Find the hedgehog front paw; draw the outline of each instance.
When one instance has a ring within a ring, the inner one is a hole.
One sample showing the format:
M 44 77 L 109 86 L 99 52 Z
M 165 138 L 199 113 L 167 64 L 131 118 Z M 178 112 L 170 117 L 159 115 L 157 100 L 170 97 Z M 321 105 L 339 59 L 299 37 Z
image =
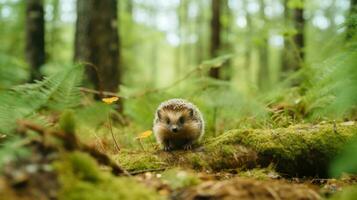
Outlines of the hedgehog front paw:
M 163 148 L 164 151 L 171 151 L 173 148 L 171 146 L 167 145 L 166 144 Z
M 192 144 L 187 144 L 185 145 L 184 145 L 183 149 L 186 150 L 191 150 L 192 148 Z

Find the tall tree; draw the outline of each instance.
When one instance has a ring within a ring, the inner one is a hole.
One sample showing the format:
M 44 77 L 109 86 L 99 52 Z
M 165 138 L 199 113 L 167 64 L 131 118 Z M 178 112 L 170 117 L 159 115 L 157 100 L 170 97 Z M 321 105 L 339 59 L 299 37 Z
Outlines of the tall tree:
M 305 56 L 304 50 L 305 46 L 305 27 L 304 8 L 304 0 L 301 0 L 301 4 L 295 7 L 293 11 L 293 16 L 294 26 L 297 32 L 294 36 L 293 41 L 294 41 L 296 60 L 297 61 L 292 64 L 292 69 L 296 70 L 300 68 L 303 64 Z
M 289 0 L 285 0 L 283 1 L 284 9 L 284 13 L 283 18 L 285 31 L 284 36 L 284 45 L 281 56 L 282 56 L 281 61 L 282 61 L 281 66 L 281 70 L 282 72 L 280 77 L 281 79 L 285 79 L 287 74 L 291 71 L 293 71 L 291 62 L 294 62 L 294 52 L 292 46 L 291 40 L 290 27 L 289 27 L 292 22 L 291 14 L 291 10 L 288 5 Z
M 207 42 L 205 35 L 206 37 L 207 28 L 205 10 L 205 4 L 203 0 L 199 0 L 198 3 L 198 15 L 196 19 L 196 28 L 197 28 L 195 32 L 196 32 L 198 38 L 196 46 L 196 50 L 197 62 L 196 64 L 200 64 L 206 58 L 208 51 L 206 47 L 206 40 Z
M 40 67 L 45 63 L 45 26 L 44 17 L 43 0 L 27 0 L 26 3 L 26 44 L 25 51 L 26 59 L 31 69 L 31 82 L 37 79 L 41 79 Z
M 245 12 L 245 17 L 247 22 L 246 27 L 246 37 L 244 57 L 244 61 L 243 65 L 245 69 L 246 74 L 245 75 L 246 80 L 249 85 L 251 82 L 251 72 L 250 74 L 251 69 L 251 65 L 252 47 L 252 38 L 253 32 L 252 18 L 250 14 L 247 10 L 247 5 L 249 0 L 245 0 L 243 1 L 243 5 Z
M 357 20 L 356 22 L 357 14 L 357 0 L 351 0 L 350 2 L 349 21 L 348 25 L 347 26 L 347 30 L 346 35 L 348 40 L 351 39 L 356 36 L 357 28 Z
M 261 36 L 260 37 L 260 41 L 258 44 L 259 61 L 258 80 L 258 85 L 259 89 L 264 90 L 268 88 L 270 84 L 270 75 L 268 59 L 269 46 L 268 44 L 269 30 L 267 25 L 268 23 L 267 19 L 264 12 L 265 8 L 265 4 L 264 0 L 260 0 L 261 7 L 260 12 L 260 17 L 264 25 L 262 27 L 260 31 Z
M 221 15 L 223 16 L 221 22 L 222 25 L 221 30 L 222 31 L 221 35 L 223 36 L 221 39 L 222 46 L 221 49 L 221 53 L 224 54 L 228 54 L 232 53 L 233 50 L 232 41 L 230 41 L 232 30 L 233 14 L 231 9 L 229 5 L 229 1 L 227 0 L 221 0 L 221 5 L 222 3 L 221 10 L 222 8 Z M 230 80 L 232 77 L 233 73 L 232 68 L 232 63 L 230 58 L 222 67 L 221 71 L 220 72 L 220 78 L 226 80 Z
M 218 56 L 221 48 L 221 31 L 222 27 L 221 20 L 221 4 L 220 0 L 211 0 L 211 10 L 212 14 L 210 27 L 211 31 L 211 37 L 210 41 L 211 41 L 210 51 L 210 55 L 212 58 Z M 210 77 L 218 79 L 220 78 L 220 68 L 211 68 L 209 73 Z
M 281 78 L 285 78 L 288 73 L 298 70 L 302 65 L 304 61 L 305 56 L 304 52 L 305 44 L 304 40 L 305 34 L 304 4 L 303 0 L 297 1 L 293 1 L 293 3 L 289 0 L 284 0 L 284 16 L 285 26 L 288 30 L 284 36 L 284 48 L 282 54 L 282 74 Z M 292 27 L 287 27 L 292 23 Z M 293 28 L 294 31 L 289 30 Z
M 120 73 L 119 60 L 120 56 L 119 47 L 119 39 L 117 15 L 117 0 L 77 0 L 77 17 L 75 39 L 75 51 L 74 60 L 86 63 L 86 71 L 89 79 L 94 85 L 97 90 L 104 91 L 117 92 L 120 81 Z

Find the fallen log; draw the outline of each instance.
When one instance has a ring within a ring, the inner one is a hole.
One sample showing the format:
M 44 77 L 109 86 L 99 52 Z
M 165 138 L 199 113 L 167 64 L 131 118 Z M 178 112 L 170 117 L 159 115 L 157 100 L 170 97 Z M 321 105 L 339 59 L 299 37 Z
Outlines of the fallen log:
M 290 176 L 316 176 L 325 177 L 330 163 L 352 137 L 357 135 L 357 125 L 354 123 L 342 123 L 338 124 L 320 124 L 316 125 L 306 124 L 295 125 L 287 128 L 267 129 L 239 129 L 229 131 L 217 137 L 209 139 L 204 142 L 202 147 L 192 151 L 182 151 L 164 152 L 160 150 L 134 151 L 123 151 L 114 157 L 123 167 L 129 171 L 133 171 L 175 167 L 179 166 L 202 170 L 203 169 L 217 171 L 231 169 L 235 170 L 240 169 L 251 168 L 259 166 L 264 167 L 271 165 L 275 166 L 275 170 L 283 175 Z

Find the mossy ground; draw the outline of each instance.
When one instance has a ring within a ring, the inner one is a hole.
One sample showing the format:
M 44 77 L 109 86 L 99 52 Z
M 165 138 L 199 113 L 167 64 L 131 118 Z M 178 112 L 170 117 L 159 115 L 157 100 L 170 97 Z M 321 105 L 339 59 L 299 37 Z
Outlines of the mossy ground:
M 273 164 L 278 172 L 290 176 L 326 176 L 328 167 L 331 161 L 343 148 L 350 139 L 357 134 L 357 125 L 351 125 L 347 126 L 338 124 L 323 124 L 315 125 L 306 124 L 291 126 L 286 128 L 270 129 L 254 129 L 232 130 L 225 133 L 219 136 L 205 141 L 203 145 L 192 151 L 182 151 L 164 152 L 160 150 L 151 149 L 144 151 L 140 151 L 132 152 L 124 151 L 114 157 L 126 168 L 131 171 L 169 167 L 167 168 L 180 166 L 187 167 L 199 170 L 203 169 L 208 170 L 218 171 L 230 169 L 248 169 L 257 166 L 266 167 Z
M 53 171 L 56 175 L 52 181 L 58 184 L 55 196 L 61 200 L 79 200 L 144 199 L 191 199 L 203 197 L 210 197 L 215 198 L 220 196 L 233 197 L 238 194 L 248 198 L 261 195 L 268 197 L 265 199 L 293 199 L 299 197 L 307 199 L 318 199 L 325 194 L 316 187 L 310 188 L 310 183 L 296 181 L 288 178 L 298 175 L 320 175 L 326 172 L 330 160 L 335 157 L 350 139 L 357 134 L 357 125 L 325 124 L 317 125 L 297 125 L 285 128 L 271 129 L 251 129 L 231 130 L 217 137 L 208 139 L 191 151 L 179 151 L 165 152 L 150 144 L 141 150 L 123 149 L 118 153 L 110 150 L 111 156 L 121 167 L 136 175 L 132 177 L 119 177 L 111 174 L 109 168 L 99 166 L 95 159 L 88 154 L 77 151 L 52 150 L 57 156 L 53 163 L 51 160 Z M 6 188 L 5 193 L 0 192 L 0 197 L 5 194 L 8 199 L 30 199 L 34 196 L 18 195 L 19 189 L 10 185 L 3 187 L 3 180 L 0 176 L 0 188 Z M 351 198 L 355 194 L 356 188 L 351 186 L 350 189 L 332 196 L 335 199 Z M 335 193 L 334 184 L 330 183 L 323 186 L 328 188 L 328 196 Z M 354 181 L 338 188 L 342 188 L 357 183 Z M 247 197 L 247 191 L 251 193 Z M 35 187 L 32 183 L 31 187 Z
M 100 170 L 95 160 L 86 154 L 78 152 L 63 155 L 64 159 L 53 164 L 58 172 L 61 188 L 58 194 L 58 199 L 63 200 L 107 200 L 130 199 L 156 200 L 162 198 L 152 190 L 147 188 L 142 184 L 129 177 L 115 177 L 109 173 L 106 173 Z

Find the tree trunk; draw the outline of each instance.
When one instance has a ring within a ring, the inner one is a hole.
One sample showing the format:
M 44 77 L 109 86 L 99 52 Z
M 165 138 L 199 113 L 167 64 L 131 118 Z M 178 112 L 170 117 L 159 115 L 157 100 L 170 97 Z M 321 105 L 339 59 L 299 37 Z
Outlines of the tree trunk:
M 198 7 L 199 12 L 198 16 L 196 20 L 196 33 L 198 37 L 196 48 L 197 63 L 195 64 L 201 64 L 202 62 L 206 57 L 207 50 L 205 47 L 205 37 L 206 29 L 205 18 L 205 14 L 204 9 L 205 11 L 205 6 L 203 1 L 198 1 Z
M 251 64 L 252 46 L 252 35 L 253 33 L 252 28 L 253 30 L 252 23 L 252 19 L 250 14 L 246 11 L 245 14 L 247 25 L 246 32 L 247 30 L 246 37 L 247 38 L 246 40 L 244 56 L 244 62 L 243 66 L 245 69 L 245 79 L 248 84 L 251 84 L 252 81 L 251 76 Z M 247 10 L 247 6 L 248 0 L 245 0 L 244 3 L 244 9 Z
M 357 29 L 356 22 L 351 22 L 347 25 L 347 29 L 346 36 L 347 40 L 350 40 L 356 36 Z M 352 16 L 357 15 L 357 0 L 351 0 L 350 5 L 349 17 L 351 18 Z
M 302 7 L 295 8 L 291 10 L 288 7 L 288 0 L 284 0 L 284 10 L 285 26 L 288 26 L 293 21 L 293 26 L 297 33 L 291 37 L 290 34 L 284 36 L 284 47 L 282 55 L 282 72 L 281 79 L 285 78 L 289 72 L 293 72 L 301 68 L 304 62 L 305 55 L 304 51 L 305 45 L 304 38 L 305 20 L 303 16 L 304 12 L 304 8 Z
M 292 69 L 294 70 L 298 70 L 303 64 L 305 56 L 304 50 L 305 46 L 304 38 L 305 20 L 303 15 L 304 13 L 304 8 L 295 8 L 293 12 L 294 16 L 294 25 L 297 31 L 297 33 L 294 37 L 293 39 L 294 41 L 296 52 L 296 62 L 293 63 Z
M 222 26 L 220 21 L 221 11 L 221 4 L 220 0 L 212 0 L 211 5 L 212 18 L 211 19 L 211 41 L 210 54 L 211 58 L 219 56 L 219 52 L 221 47 L 221 30 Z M 211 68 L 209 73 L 210 77 L 218 79 L 220 78 L 220 68 Z
M 84 62 L 86 66 L 86 70 L 89 80 L 93 83 L 95 88 L 100 91 L 104 91 L 117 92 L 120 81 L 120 69 L 119 65 L 120 61 L 118 24 L 117 17 L 117 0 L 77 0 L 77 18 L 75 40 L 75 54 L 74 59 L 75 61 Z
M 25 51 L 26 59 L 31 69 L 31 82 L 37 79 L 41 79 L 40 67 L 44 64 L 45 60 L 45 28 L 43 2 L 43 0 L 27 0 L 26 3 L 26 46 Z
M 260 16 L 264 24 L 260 32 L 261 36 L 261 42 L 258 47 L 259 56 L 259 60 L 258 81 L 258 85 L 259 89 L 264 90 L 265 90 L 269 87 L 270 83 L 270 76 L 268 58 L 268 52 L 269 48 L 268 41 L 269 34 L 267 26 L 267 20 L 264 11 L 265 5 L 264 0 L 260 0 L 260 2 L 262 9 L 260 9 Z
M 287 75 L 291 70 L 291 64 L 293 61 L 293 52 L 292 45 L 290 41 L 290 35 L 288 34 L 284 34 L 284 46 L 282 52 L 282 56 L 281 60 L 282 62 L 280 79 L 285 79 Z M 289 25 L 291 22 L 292 21 L 291 18 L 290 10 L 288 6 L 288 1 L 290 0 L 284 0 L 284 23 L 285 29 L 288 29 Z

